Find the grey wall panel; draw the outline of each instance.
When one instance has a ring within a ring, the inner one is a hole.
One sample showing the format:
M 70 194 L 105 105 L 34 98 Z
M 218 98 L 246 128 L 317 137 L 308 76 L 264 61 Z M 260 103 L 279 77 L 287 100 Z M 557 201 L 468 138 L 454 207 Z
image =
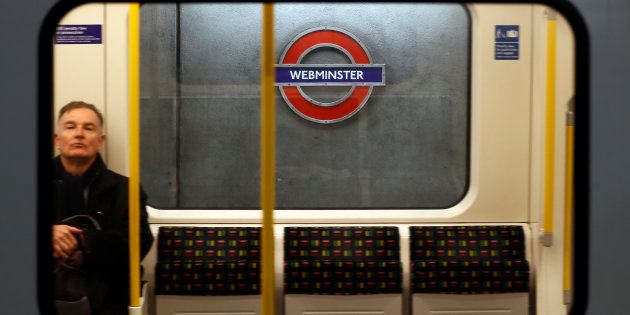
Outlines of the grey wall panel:
M 378 208 L 399 207 L 444 207 L 456 202 L 465 193 L 467 156 L 465 139 L 457 139 L 456 135 L 466 125 L 466 120 L 459 127 L 450 117 L 456 109 L 449 98 L 424 98 L 394 97 L 386 98 L 375 96 L 371 104 L 356 116 L 343 123 L 332 125 L 319 125 L 301 119 L 287 108 L 278 107 L 277 160 L 277 196 L 279 208 L 334 208 L 342 204 L 348 208 L 374 207 Z
M 630 242 L 628 242 L 628 227 L 630 223 L 630 200 L 628 196 L 630 184 L 630 149 L 628 137 L 630 133 L 630 108 L 627 103 L 630 98 L 630 38 L 628 34 L 630 28 L 630 2 L 622 0 L 572 0 L 586 20 L 589 32 L 590 46 L 583 48 L 591 51 L 591 109 L 587 111 L 590 122 L 590 175 L 590 244 L 579 244 L 583 246 L 589 246 L 589 290 L 587 315 L 608 314 L 628 314 L 628 296 L 630 296 L 630 274 L 627 263 L 630 259 Z M 580 114 L 585 109 L 576 109 L 576 116 Z
M 203 85 L 258 84 L 260 73 L 260 52 L 261 12 L 262 8 L 260 4 L 182 4 L 180 20 L 181 28 L 181 58 L 182 72 L 181 81 L 183 85 Z
M 0 159 L 0 171 L 3 179 L 0 183 L 0 196 L 2 212 L 0 223 L 0 243 L 4 253 L 0 265 L 3 271 L 0 283 L 0 298 L 1 312 L 5 314 L 37 314 L 49 309 L 52 304 L 42 305 L 38 303 L 43 301 L 42 296 L 49 287 L 52 292 L 52 285 L 46 288 L 41 280 L 42 276 L 53 265 L 43 265 L 47 261 L 44 256 L 50 252 L 43 252 L 42 235 L 50 235 L 50 231 L 37 224 L 51 212 L 51 208 L 41 203 L 42 198 L 53 194 L 49 191 L 42 191 L 41 187 L 52 188 L 50 182 L 38 183 L 43 173 L 50 174 L 52 167 L 39 165 L 37 157 L 49 160 L 53 151 L 52 143 L 41 144 L 42 131 L 51 133 L 43 141 L 52 141 L 53 103 L 52 94 L 46 94 L 47 88 L 41 84 L 52 84 L 51 76 L 42 76 L 43 68 L 52 66 L 52 54 L 38 54 L 46 47 L 52 53 L 52 44 L 43 48 L 42 39 L 44 22 L 56 0 L 37 0 L 27 2 L 1 2 L 0 9 L 2 13 L 0 32 L 3 47 L 0 51 L 0 78 L 2 95 L 0 125 L 3 131 L 0 135 L 0 145 L 3 149 Z M 54 28 L 53 23 L 47 23 L 48 31 Z M 40 102 L 48 97 L 50 103 Z M 52 293 L 48 296 L 52 300 Z
M 164 207 L 177 207 L 177 124 L 176 119 L 177 101 L 177 54 L 177 15 L 175 4 L 144 4 L 141 8 L 141 35 L 140 39 L 141 59 L 141 68 L 140 89 L 141 99 L 140 108 L 141 150 L 140 154 L 141 164 L 141 182 L 148 195 L 149 204 Z
M 328 125 L 316 124 L 305 120 L 298 116 L 285 105 L 282 97 L 276 97 L 277 113 L 276 167 L 277 183 L 277 200 L 278 208 L 330 208 L 339 207 L 342 202 L 345 206 L 359 207 L 369 202 L 368 190 L 362 193 L 360 180 L 363 156 L 362 142 L 358 141 L 366 131 L 358 122 L 362 117 L 355 117 L 343 123 Z
M 149 97 L 172 96 L 176 95 L 176 60 L 177 40 L 177 17 L 175 4 L 143 4 L 140 11 L 141 33 L 140 41 L 141 57 L 141 74 L 140 89 L 141 97 L 145 98 Z
M 280 56 L 285 46 L 298 34 L 312 27 L 330 26 L 342 28 L 354 34 L 367 48 L 374 62 L 386 65 L 386 86 L 375 87 L 371 98 L 357 115 L 341 123 L 322 125 L 304 120 L 292 112 L 277 91 L 277 208 L 436 208 L 451 206 L 465 194 L 468 179 L 469 53 L 469 16 L 462 5 L 377 4 L 277 4 L 276 9 L 276 56 Z M 180 107 L 179 195 L 182 208 L 258 208 L 259 148 L 258 127 L 259 123 L 260 29 L 261 8 L 259 4 L 182 4 L 180 14 L 181 102 Z M 307 55 L 305 63 L 349 63 L 347 56 L 330 49 L 317 49 Z M 348 87 L 311 87 L 304 90 L 318 100 L 331 101 L 346 93 Z
M 309 28 L 325 26 L 335 26 L 349 31 L 358 37 L 368 49 L 375 63 L 385 63 L 387 67 L 386 77 L 389 91 L 394 92 L 392 86 L 403 89 L 402 93 L 460 93 L 467 94 L 467 87 L 463 89 L 457 88 L 467 81 L 469 57 L 468 43 L 469 19 L 467 11 L 463 6 L 454 4 L 357 4 L 349 3 L 313 4 L 279 4 L 276 8 L 276 50 L 279 55 L 294 36 Z M 429 86 L 431 90 L 418 87 Z M 447 69 L 442 66 L 448 64 Z
M 182 138 L 180 156 L 181 160 L 180 175 L 180 206 L 186 208 L 217 208 L 221 209 L 240 208 L 259 208 L 259 98 L 235 98 L 182 98 L 181 114 L 182 118 L 181 133 Z
M 140 159 L 141 167 L 141 182 L 144 189 L 148 194 L 148 204 L 171 208 L 177 206 L 178 191 L 177 186 L 177 158 L 175 112 L 175 98 L 154 98 L 146 99 L 142 98 L 140 104 L 140 121 L 141 143 Z

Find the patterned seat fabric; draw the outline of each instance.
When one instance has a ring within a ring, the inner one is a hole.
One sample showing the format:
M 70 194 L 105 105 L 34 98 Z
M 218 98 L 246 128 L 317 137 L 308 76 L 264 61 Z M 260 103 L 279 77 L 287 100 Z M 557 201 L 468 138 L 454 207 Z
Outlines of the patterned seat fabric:
M 425 227 L 410 227 L 411 237 L 410 251 L 411 257 L 411 287 L 413 293 L 437 293 L 470 294 L 520 292 L 529 292 L 529 266 L 525 257 L 524 234 L 521 226 L 423 226 Z
M 286 227 L 285 232 L 285 262 L 284 266 L 285 294 L 310 294 L 343 295 L 389 293 L 402 293 L 402 281 L 401 277 L 402 269 L 399 250 L 399 235 L 397 227 Z
M 260 228 L 253 227 L 160 227 L 158 238 L 158 261 L 155 268 L 156 280 L 156 294 L 185 295 L 245 295 L 260 294 L 260 256 L 259 252 L 260 234 Z

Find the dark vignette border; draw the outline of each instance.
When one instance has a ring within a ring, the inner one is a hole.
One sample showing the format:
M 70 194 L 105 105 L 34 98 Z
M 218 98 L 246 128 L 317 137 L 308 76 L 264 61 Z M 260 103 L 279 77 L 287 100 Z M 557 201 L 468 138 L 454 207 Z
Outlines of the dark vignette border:
M 587 28 L 584 20 L 573 4 L 562 0 L 535 0 L 531 1 L 503 0 L 501 1 L 469 1 L 477 3 L 499 3 L 503 4 L 536 3 L 552 7 L 565 17 L 573 29 L 576 47 L 575 82 L 575 109 L 576 113 L 574 179 L 574 259 L 573 277 L 574 283 L 573 305 L 569 314 L 585 314 L 588 302 L 589 214 L 590 141 L 589 137 L 590 97 L 590 42 Z M 53 149 L 52 142 L 52 131 L 54 115 L 52 107 L 53 98 L 53 47 L 52 40 L 55 28 L 61 18 L 72 9 L 89 1 L 61 0 L 53 6 L 42 22 L 38 39 L 38 79 L 37 142 L 37 298 L 40 312 L 44 314 L 54 314 L 52 270 L 52 250 L 50 243 L 52 216 L 50 209 L 52 202 L 52 163 L 50 155 Z M 460 0 L 435 0 L 422 2 L 442 3 L 469 2 Z M 189 2 L 212 2 L 210 1 L 185 1 Z

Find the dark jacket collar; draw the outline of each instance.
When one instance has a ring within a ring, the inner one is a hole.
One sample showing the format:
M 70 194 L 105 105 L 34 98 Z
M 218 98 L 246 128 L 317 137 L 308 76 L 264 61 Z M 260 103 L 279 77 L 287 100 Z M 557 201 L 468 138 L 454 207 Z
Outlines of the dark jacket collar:
M 86 180 L 85 181 L 85 185 L 91 182 L 102 173 L 106 168 L 106 167 L 100 155 L 101 154 L 97 154 L 96 158 L 92 164 L 88 169 L 82 176 L 84 176 Z M 68 175 L 63 166 L 61 162 L 60 156 L 56 156 L 53 161 L 54 165 L 54 176 L 55 180 L 63 180 L 64 177 Z

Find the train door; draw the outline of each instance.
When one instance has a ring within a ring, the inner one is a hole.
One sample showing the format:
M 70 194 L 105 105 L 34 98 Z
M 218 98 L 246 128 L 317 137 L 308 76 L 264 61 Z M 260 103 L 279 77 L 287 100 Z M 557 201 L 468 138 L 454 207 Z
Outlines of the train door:
M 570 141 L 566 118 L 574 92 L 574 42 L 571 29 L 564 17 L 544 5 L 446 4 L 283 3 L 274 5 L 276 145 L 275 276 L 276 314 L 488 314 L 496 312 L 523 314 L 566 314 L 570 306 L 570 242 L 564 232 L 571 182 L 565 183 Z M 148 284 L 146 307 L 153 314 L 204 312 L 211 314 L 259 314 L 260 295 L 254 294 L 257 282 L 221 281 L 216 277 L 239 277 L 237 273 L 219 274 L 212 271 L 172 273 L 173 261 L 164 261 L 160 249 L 168 233 L 222 233 L 231 229 L 250 236 L 260 224 L 260 74 L 262 11 L 260 4 L 143 4 L 140 10 L 140 131 L 141 181 L 149 196 L 150 225 L 158 241 L 143 263 Z M 59 25 L 101 25 L 104 33 L 101 44 L 55 44 L 55 107 L 79 96 L 100 105 L 106 115 L 108 139 L 105 157 L 111 169 L 128 174 L 126 121 L 128 82 L 126 69 L 127 7 L 123 4 L 88 4 L 74 9 Z M 372 278 L 361 282 L 361 275 L 378 277 L 379 271 L 351 268 L 338 275 L 347 280 L 313 278 L 330 271 L 312 267 L 324 262 L 379 265 L 358 244 L 382 241 L 369 238 L 318 238 L 323 233 L 386 233 L 394 229 L 395 268 L 381 273 L 400 273 L 381 282 L 393 290 L 369 289 Z M 290 260 L 289 244 L 307 242 L 312 247 L 294 249 L 319 253 Z M 215 249 L 206 246 L 193 261 L 216 262 Z M 328 249 L 311 245 L 338 241 L 342 246 L 320 257 Z M 291 264 L 296 262 L 298 281 L 288 283 Z M 235 288 L 230 294 L 217 294 L 216 283 Z M 210 272 L 214 278 L 202 279 Z

